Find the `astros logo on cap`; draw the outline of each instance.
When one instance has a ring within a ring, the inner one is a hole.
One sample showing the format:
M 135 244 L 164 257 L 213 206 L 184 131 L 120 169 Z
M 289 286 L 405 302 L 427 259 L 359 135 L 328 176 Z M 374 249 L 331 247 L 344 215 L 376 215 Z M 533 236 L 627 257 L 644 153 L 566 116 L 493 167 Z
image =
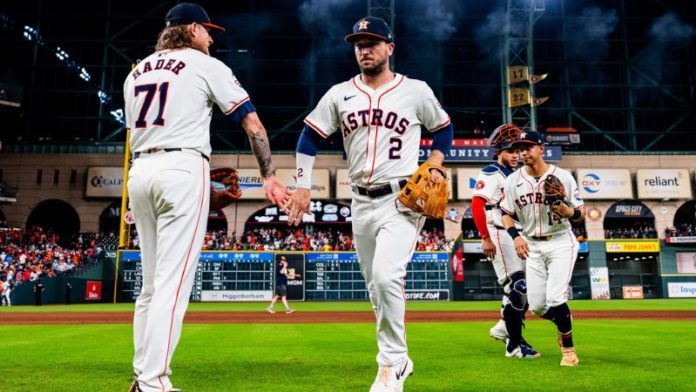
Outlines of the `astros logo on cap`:
M 367 29 L 367 27 L 369 23 L 369 21 L 365 20 L 361 20 L 359 23 L 359 30 L 363 30 Z

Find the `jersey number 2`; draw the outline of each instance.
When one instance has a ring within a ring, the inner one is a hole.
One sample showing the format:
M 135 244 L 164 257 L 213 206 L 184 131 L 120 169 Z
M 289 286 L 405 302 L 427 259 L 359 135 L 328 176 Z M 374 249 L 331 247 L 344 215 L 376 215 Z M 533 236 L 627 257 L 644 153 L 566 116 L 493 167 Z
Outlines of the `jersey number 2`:
M 156 91 L 159 91 L 159 108 L 157 116 L 153 122 L 153 125 L 160 126 L 164 126 L 165 122 L 163 114 L 167 99 L 167 95 L 169 82 L 165 82 L 159 85 L 155 84 L 144 84 L 135 86 L 134 92 L 136 97 L 142 92 L 145 92 L 145 98 L 137 119 L 135 123 L 135 128 L 143 128 L 147 127 L 147 123 L 145 119 L 153 100 Z
M 402 140 L 399 138 L 393 137 L 388 141 L 390 142 L 389 155 L 389 159 L 394 160 L 399 159 L 401 158 L 400 154 L 402 146 Z

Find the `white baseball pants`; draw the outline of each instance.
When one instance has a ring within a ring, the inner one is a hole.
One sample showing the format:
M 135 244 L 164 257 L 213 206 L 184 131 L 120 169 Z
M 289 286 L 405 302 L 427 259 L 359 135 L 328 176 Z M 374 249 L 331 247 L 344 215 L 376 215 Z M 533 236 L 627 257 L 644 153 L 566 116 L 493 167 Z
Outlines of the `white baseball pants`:
M 135 216 L 142 256 L 142 291 L 136 302 L 133 327 L 135 352 L 133 363 L 140 389 L 145 392 L 165 392 L 173 389 L 168 377 L 171 373 L 170 362 L 180 337 L 183 320 L 189 300 L 207 225 L 209 205 L 209 163 L 198 152 L 191 150 L 145 154 L 134 160 L 128 179 L 128 190 L 131 208 Z
M 398 202 L 396 193 L 373 199 L 353 192 L 352 205 L 352 226 L 362 274 L 363 274 L 376 318 L 377 339 L 378 349 L 377 361 L 380 366 L 394 366 L 401 363 L 407 354 L 405 319 L 406 302 L 404 289 L 407 265 L 410 261 L 416 244 L 417 238 L 425 220 L 421 215 L 410 210 Z
M 529 248 L 529 253 L 526 263 L 526 278 L 528 290 L 527 297 L 530 308 L 536 315 L 543 315 L 549 308 L 561 305 L 568 301 L 568 291 L 571 278 L 578 251 L 578 243 L 573 233 L 569 231 L 555 236 L 549 240 L 541 241 L 525 238 Z

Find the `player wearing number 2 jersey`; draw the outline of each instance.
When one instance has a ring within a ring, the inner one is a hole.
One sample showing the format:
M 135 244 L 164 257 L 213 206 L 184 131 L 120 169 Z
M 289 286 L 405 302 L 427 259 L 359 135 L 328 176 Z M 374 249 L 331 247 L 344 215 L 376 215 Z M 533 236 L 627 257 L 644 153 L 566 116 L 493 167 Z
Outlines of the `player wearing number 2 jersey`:
M 157 51 L 140 62 L 125 79 L 124 90 L 126 125 L 131 131 L 130 145 L 133 161 L 128 177 L 129 203 L 135 217 L 142 255 L 142 291 L 136 302 L 134 318 L 134 372 L 136 377 L 130 391 L 172 391 L 170 362 L 180 336 L 182 323 L 188 302 L 204 236 L 208 217 L 210 176 L 209 159 L 211 151 L 209 129 L 213 106 L 217 106 L 234 121 L 241 123 L 248 135 L 259 164 L 267 197 L 281 206 L 289 195 L 285 186 L 274 176 L 267 135 L 248 96 L 229 68 L 220 61 L 209 56 L 208 48 L 212 42 L 210 31 L 224 29 L 211 23 L 206 13 L 199 5 L 181 2 L 167 13 L 166 26 L 158 38 Z
M 333 86 L 322 98 L 315 109 L 305 118 L 305 126 L 297 145 L 297 190 L 293 193 L 289 206 L 289 223 L 298 224 L 309 207 L 311 171 L 319 142 L 335 132 L 341 134 L 348 159 L 349 173 L 352 190 L 352 228 L 361 269 L 377 319 L 378 371 L 370 392 L 389 392 L 402 391 L 405 380 L 413 370 L 413 362 L 408 357 L 406 341 L 404 280 L 418 234 L 424 221 L 421 215 L 412 211 L 397 200 L 398 193 L 418 167 L 419 147 L 422 126 L 433 134 L 433 144 L 428 162 L 441 165 L 452 141 L 453 133 L 449 118 L 426 83 L 392 72 L 389 66 L 389 58 L 395 47 L 389 26 L 381 18 L 367 17 L 356 22 L 346 41 L 352 44 L 361 73 L 347 81 Z M 431 172 L 431 181 L 442 177 L 440 173 Z
M 573 344 L 571 314 L 567 304 L 569 284 L 578 251 L 578 243 L 572 231 L 569 219 L 580 221 L 584 218 L 585 212 L 575 179 L 567 171 L 545 162 L 543 158 L 544 148 L 542 137 L 536 132 L 522 133 L 521 137 L 513 146 L 519 149 L 525 166 L 508 176 L 505 183 L 504 196 L 500 206 L 503 212 L 503 225 L 513 239 L 516 252 L 519 257 L 526 260 L 527 295 L 530 309 L 536 314 L 555 323 L 557 327 L 562 354 L 561 366 L 576 366 L 579 361 Z M 548 176 L 557 176 L 565 189 L 565 199 L 569 213 L 565 216 L 560 216 L 557 208 L 553 206 L 544 191 L 544 184 Z M 514 226 L 513 215 L 517 217 L 522 229 L 521 235 Z

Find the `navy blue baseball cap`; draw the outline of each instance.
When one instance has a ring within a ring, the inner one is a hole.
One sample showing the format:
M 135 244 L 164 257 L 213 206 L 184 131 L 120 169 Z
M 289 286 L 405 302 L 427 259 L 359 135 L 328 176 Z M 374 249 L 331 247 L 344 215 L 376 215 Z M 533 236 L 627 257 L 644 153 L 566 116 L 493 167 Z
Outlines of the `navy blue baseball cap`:
M 528 144 L 543 145 L 544 141 L 540 133 L 533 131 L 528 132 L 522 132 L 519 139 L 513 145 Z
M 215 30 L 218 32 L 222 32 L 226 29 L 212 23 L 211 22 L 209 17 L 205 10 L 199 5 L 192 3 L 180 3 L 171 8 L 168 12 L 165 19 L 166 21 L 166 27 L 189 24 L 193 23 L 197 23 L 209 29 Z
M 393 35 L 389 26 L 384 20 L 378 17 L 367 16 L 357 21 L 354 25 L 352 30 L 353 32 L 345 37 L 345 41 L 348 43 L 353 44 L 358 40 L 362 38 L 376 38 L 384 41 L 388 43 L 393 43 Z

